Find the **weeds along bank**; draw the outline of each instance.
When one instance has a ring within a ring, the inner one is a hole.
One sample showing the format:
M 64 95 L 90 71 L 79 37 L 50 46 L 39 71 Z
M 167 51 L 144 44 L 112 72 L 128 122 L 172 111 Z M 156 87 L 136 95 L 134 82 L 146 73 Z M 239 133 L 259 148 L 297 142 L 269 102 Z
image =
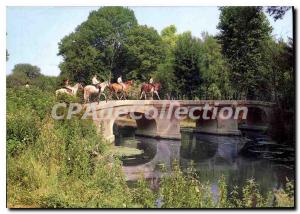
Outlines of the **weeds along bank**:
M 220 177 L 217 193 L 213 195 L 210 183 L 199 183 L 197 177 L 192 168 L 184 175 L 176 164 L 172 176 L 163 178 L 160 183 L 160 188 L 156 191 L 151 190 L 148 183 L 142 179 L 133 187 L 128 187 L 121 169 L 121 162 L 112 155 L 113 148 L 101 138 L 92 122 L 74 117 L 70 120 L 54 120 L 50 117 L 53 104 L 60 101 L 75 102 L 79 98 L 62 97 L 56 99 L 52 92 L 43 91 L 35 87 L 30 88 L 7 88 L 7 197 L 8 207 L 54 207 L 58 208 L 65 207 L 118 207 L 122 208 L 129 207 L 187 207 L 209 207 L 267 207 L 276 206 L 285 207 L 294 206 L 293 184 L 289 182 L 285 189 L 263 195 L 259 192 L 259 188 L 253 180 L 248 180 L 247 185 L 228 192 L 225 179 Z
M 92 122 L 87 120 L 83 121 L 73 117 L 72 120 L 66 120 L 56 121 L 50 118 L 51 108 L 56 101 L 54 95 L 34 88 L 32 89 L 8 89 L 7 94 L 7 163 L 8 177 L 7 175 L 8 203 L 8 207 L 122 207 L 128 203 L 129 197 L 129 191 L 124 180 L 118 163 L 111 160 L 106 152 L 106 144 L 96 132 L 96 130 Z M 100 153 L 100 157 L 95 156 Z

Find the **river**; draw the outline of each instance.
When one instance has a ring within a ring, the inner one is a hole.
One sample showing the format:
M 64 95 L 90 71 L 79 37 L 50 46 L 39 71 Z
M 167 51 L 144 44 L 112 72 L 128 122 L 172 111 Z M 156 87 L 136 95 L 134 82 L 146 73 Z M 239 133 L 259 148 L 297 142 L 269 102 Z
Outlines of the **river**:
M 192 163 L 198 173 L 200 181 L 210 181 L 214 186 L 221 175 L 225 176 L 227 183 L 229 187 L 244 185 L 247 179 L 254 178 L 260 189 L 264 193 L 273 189 L 282 187 L 286 182 L 286 177 L 290 180 L 294 180 L 294 170 L 293 159 L 285 158 L 295 152 L 291 149 L 271 141 L 268 136 L 263 135 L 259 133 L 244 133 L 243 136 L 225 136 L 194 133 L 192 129 L 181 129 L 182 140 L 176 140 L 157 139 L 147 137 L 135 136 L 135 127 L 126 126 L 117 128 L 115 145 L 136 148 L 143 151 L 143 154 L 128 156 L 122 158 L 124 172 L 128 181 L 134 181 L 141 177 L 142 171 L 144 178 L 151 180 L 154 188 L 158 188 L 159 182 L 152 182 L 158 181 L 160 177 L 167 174 L 171 171 L 172 163 L 176 160 L 178 161 L 182 170 L 185 171 Z M 161 169 L 163 165 L 165 169 L 163 173 Z

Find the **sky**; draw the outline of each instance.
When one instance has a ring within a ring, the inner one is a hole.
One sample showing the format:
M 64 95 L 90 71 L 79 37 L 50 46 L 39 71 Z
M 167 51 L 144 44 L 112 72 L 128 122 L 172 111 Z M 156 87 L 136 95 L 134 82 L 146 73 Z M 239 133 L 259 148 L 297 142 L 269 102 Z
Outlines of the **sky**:
M 7 39 L 7 48 L 10 56 L 6 68 L 6 74 L 10 74 L 15 64 L 22 63 L 28 63 L 39 66 L 43 74 L 53 76 L 59 75 L 60 71 L 58 66 L 62 59 L 58 54 L 58 44 L 63 37 L 71 33 L 81 23 L 86 20 L 90 12 L 100 7 L 7 7 L 6 13 Z M 215 36 L 218 32 L 217 27 L 220 12 L 217 7 L 130 7 L 134 12 L 139 24 L 152 26 L 159 32 L 167 26 L 174 24 L 177 28 L 179 34 L 185 31 L 191 31 L 194 36 L 201 37 L 201 33 L 205 31 Z M 275 21 L 269 16 L 267 16 L 273 29 L 272 35 L 276 38 L 281 38 L 286 39 L 293 36 L 292 10 L 285 14 L 284 19 Z

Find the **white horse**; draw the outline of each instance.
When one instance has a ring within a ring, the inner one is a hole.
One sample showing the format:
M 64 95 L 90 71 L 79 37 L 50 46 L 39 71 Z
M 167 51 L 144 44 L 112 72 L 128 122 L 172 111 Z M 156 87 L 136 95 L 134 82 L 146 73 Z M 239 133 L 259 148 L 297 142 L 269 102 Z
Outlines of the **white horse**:
M 55 91 L 57 97 L 59 94 L 63 94 L 65 93 L 72 96 L 76 96 L 78 89 L 83 89 L 83 86 L 79 83 L 77 83 L 73 86 L 69 86 L 67 90 L 67 88 L 62 88 Z
M 99 100 L 100 102 L 100 97 L 102 94 L 105 98 L 105 101 L 106 99 L 107 101 L 106 96 L 104 93 L 105 88 L 110 85 L 109 81 L 105 81 L 101 83 L 99 83 L 99 87 L 97 87 L 93 85 L 88 85 L 84 87 L 84 99 L 85 103 L 90 102 L 90 96 L 93 94 L 99 94 Z

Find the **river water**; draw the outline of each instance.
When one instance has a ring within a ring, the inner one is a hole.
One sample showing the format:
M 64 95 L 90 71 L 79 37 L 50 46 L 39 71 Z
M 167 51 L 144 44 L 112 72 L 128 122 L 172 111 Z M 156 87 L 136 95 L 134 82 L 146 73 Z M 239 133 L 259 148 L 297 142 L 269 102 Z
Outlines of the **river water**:
M 236 185 L 241 186 L 245 184 L 246 180 L 254 178 L 263 193 L 273 189 L 282 187 L 286 182 L 286 177 L 290 180 L 294 180 L 294 170 L 293 161 L 281 158 L 274 158 L 274 152 L 272 152 L 273 144 L 268 137 L 258 133 L 249 135 L 244 133 L 244 137 L 236 136 L 225 136 L 194 133 L 191 129 L 181 130 L 182 140 L 171 140 L 150 138 L 148 137 L 135 136 L 134 127 L 118 127 L 118 131 L 116 135 L 115 145 L 128 147 L 143 150 L 143 154 L 128 156 L 122 158 L 124 172 L 128 181 L 132 181 L 136 180 L 142 176 L 147 179 L 151 180 L 153 188 L 157 188 L 158 182 L 153 182 L 159 180 L 160 177 L 171 171 L 172 164 L 176 160 L 178 161 L 182 170 L 186 170 L 192 162 L 198 173 L 200 181 L 210 181 L 214 186 L 221 175 L 225 176 L 228 186 L 232 187 Z M 282 147 L 275 149 L 275 156 L 278 154 L 282 155 L 284 153 L 279 151 L 290 150 Z M 271 144 L 271 149 L 266 150 L 266 145 L 260 144 Z M 163 165 L 165 169 L 163 173 L 161 169 Z M 266 151 L 261 154 L 261 150 Z

